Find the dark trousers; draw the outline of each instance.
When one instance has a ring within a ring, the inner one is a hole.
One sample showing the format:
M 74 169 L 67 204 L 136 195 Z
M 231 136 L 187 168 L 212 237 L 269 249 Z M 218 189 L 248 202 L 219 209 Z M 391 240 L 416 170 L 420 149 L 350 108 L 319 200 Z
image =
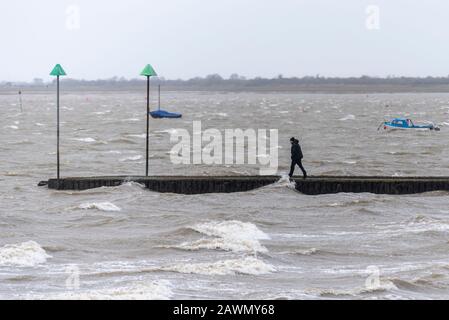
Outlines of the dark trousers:
M 295 159 L 297 160 L 292 160 L 290 173 L 289 176 L 292 177 L 294 173 L 295 169 L 295 167 L 297 164 L 302 171 L 304 178 L 308 177 L 307 176 L 307 173 L 302 164 L 302 160 L 300 159 Z

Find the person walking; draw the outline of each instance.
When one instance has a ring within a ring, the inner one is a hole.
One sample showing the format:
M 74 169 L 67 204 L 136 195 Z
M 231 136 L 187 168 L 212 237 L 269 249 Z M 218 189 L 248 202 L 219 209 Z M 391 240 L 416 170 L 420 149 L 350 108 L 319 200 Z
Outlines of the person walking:
M 289 176 L 292 178 L 295 170 L 295 167 L 297 164 L 302 171 L 305 180 L 307 177 L 307 173 L 302 164 L 303 155 L 301 147 L 299 144 L 299 140 L 295 139 L 297 138 L 292 137 L 290 140 L 292 146 L 291 149 L 291 160 L 292 160 L 291 164 L 291 168 Z

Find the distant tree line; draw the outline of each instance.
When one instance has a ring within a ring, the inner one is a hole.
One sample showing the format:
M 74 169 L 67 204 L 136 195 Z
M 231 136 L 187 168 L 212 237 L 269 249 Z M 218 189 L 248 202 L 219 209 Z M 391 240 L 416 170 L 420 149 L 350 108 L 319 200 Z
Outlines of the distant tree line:
M 232 89 L 283 88 L 294 88 L 311 86 L 315 87 L 324 86 L 403 86 L 411 87 L 442 86 L 449 86 L 449 76 L 445 77 L 399 77 L 395 76 L 381 77 L 374 77 L 368 76 L 339 78 L 341 77 L 326 77 L 318 75 L 314 76 L 296 77 L 284 77 L 282 74 L 274 78 L 267 78 L 257 77 L 250 79 L 244 77 L 237 74 L 233 74 L 228 78 L 224 78 L 218 74 L 212 74 L 205 77 L 197 77 L 186 80 L 179 79 L 175 80 L 169 80 L 162 77 L 158 77 L 152 78 L 152 83 L 174 88 L 199 89 Z M 142 86 L 145 80 L 140 78 L 131 79 L 127 79 L 123 77 L 114 77 L 109 79 L 89 80 L 81 80 L 66 78 L 64 80 L 64 87 L 79 87 L 132 88 Z M 37 78 L 28 83 L 0 82 L 0 87 L 6 88 L 19 87 L 32 87 L 36 88 L 54 86 L 55 80 L 48 83 L 41 79 Z

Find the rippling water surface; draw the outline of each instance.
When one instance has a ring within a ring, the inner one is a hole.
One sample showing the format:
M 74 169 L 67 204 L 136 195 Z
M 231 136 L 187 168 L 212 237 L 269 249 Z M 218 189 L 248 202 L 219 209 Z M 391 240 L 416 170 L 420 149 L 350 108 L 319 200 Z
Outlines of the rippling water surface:
M 13 299 L 291 299 L 342 298 L 346 299 L 449 298 L 449 195 L 443 192 L 406 196 L 355 194 L 307 196 L 298 193 L 288 181 L 281 180 L 277 184 L 246 193 L 198 195 L 192 196 L 153 193 L 136 184 L 78 192 L 59 192 L 37 187 L 38 182 L 55 175 L 55 99 L 53 94 L 25 94 L 22 114 L 15 95 L 0 95 L 0 298 Z M 289 137 L 299 135 L 306 157 L 304 163 L 312 175 L 449 175 L 449 167 L 447 142 L 449 137 L 449 94 L 351 95 L 260 94 L 250 93 L 168 93 L 163 96 L 164 108 L 185 114 L 182 120 L 151 120 L 150 172 L 161 175 L 193 175 L 258 174 L 258 166 L 241 166 L 171 165 L 170 160 L 170 132 L 179 128 L 192 129 L 192 120 L 201 120 L 204 128 L 280 129 L 280 174 L 285 174 L 289 165 Z M 89 175 L 138 175 L 144 173 L 145 135 L 145 98 L 142 93 L 70 93 L 61 97 L 62 141 L 62 174 L 66 176 Z M 383 119 L 397 116 L 434 121 L 442 126 L 442 132 L 378 132 L 377 128 Z M 77 273 L 80 286 L 76 288 Z

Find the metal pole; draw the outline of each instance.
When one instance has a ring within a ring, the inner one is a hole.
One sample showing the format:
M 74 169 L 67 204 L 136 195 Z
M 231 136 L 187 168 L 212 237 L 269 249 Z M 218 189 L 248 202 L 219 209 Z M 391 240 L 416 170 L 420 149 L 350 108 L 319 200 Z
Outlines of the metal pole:
M 147 76 L 147 123 L 146 142 L 146 175 L 148 178 L 149 172 L 149 124 L 150 104 L 150 76 Z
M 60 141 L 60 110 L 59 85 L 59 76 L 57 76 L 57 175 L 58 185 L 59 187 L 60 173 L 60 145 L 59 147 Z
M 158 108 L 160 112 L 161 102 L 161 86 L 159 83 L 158 90 Z

